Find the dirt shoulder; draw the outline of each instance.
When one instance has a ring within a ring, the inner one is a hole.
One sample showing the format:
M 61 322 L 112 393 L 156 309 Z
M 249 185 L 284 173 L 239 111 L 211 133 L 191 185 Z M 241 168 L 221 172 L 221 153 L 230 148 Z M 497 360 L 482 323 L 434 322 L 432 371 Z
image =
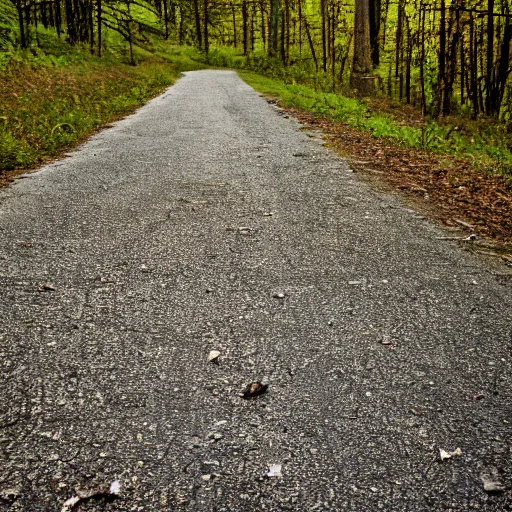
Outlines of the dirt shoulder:
M 508 265 L 512 265 L 512 191 L 502 176 L 486 174 L 475 169 L 468 160 L 425 152 L 408 147 L 400 147 L 387 140 L 374 138 L 370 134 L 362 132 L 342 123 L 329 121 L 322 117 L 295 109 L 285 109 L 301 123 L 324 133 L 330 145 L 349 160 L 353 169 L 375 186 L 397 192 L 406 197 L 416 209 L 454 232 L 454 237 L 462 237 L 474 234 L 478 237 L 470 246 L 473 251 L 500 258 Z

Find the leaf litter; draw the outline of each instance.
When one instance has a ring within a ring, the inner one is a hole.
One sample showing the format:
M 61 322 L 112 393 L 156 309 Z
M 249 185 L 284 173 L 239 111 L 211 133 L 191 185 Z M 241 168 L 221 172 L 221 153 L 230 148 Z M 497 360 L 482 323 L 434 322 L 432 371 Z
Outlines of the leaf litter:
M 480 170 L 468 159 L 431 153 L 427 151 L 410 147 L 403 147 L 384 138 L 377 138 L 341 122 L 336 122 L 321 116 L 294 109 L 287 109 L 297 120 L 308 128 L 321 129 L 327 137 L 329 144 L 349 159 L 352 168 L 374 183 L 384 185 L 407 195 L 421 212 L 436 220 L 455 232 L 462 232 L 466 241 L 476 241 L 476 236 L 485 239 L 470 249 L 480 253 L 479 247 L 488 245 L 493 256 L 500 256 L 509 265 L 508 259 L 512 254 L 512 186 L 505 176 Z

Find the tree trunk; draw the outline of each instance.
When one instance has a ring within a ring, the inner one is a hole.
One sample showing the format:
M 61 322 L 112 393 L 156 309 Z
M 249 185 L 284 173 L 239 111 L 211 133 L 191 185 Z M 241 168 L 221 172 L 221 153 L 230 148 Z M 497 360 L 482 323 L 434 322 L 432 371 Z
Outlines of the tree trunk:
M 409 104 L 411 103 L 411 67 L 412 63 L 413 43 L 411 33 L 410 23 L 408 17 L 406 17 L 407 39 L 407 49 L 405 58 L 406 62 L 405 83 L 405 91 L 406 103 Z
M 380 46 L 379 37 L 381 17 L 381 0 L 370 0 L 369 5 L 370 37 L 371 53 L 371 57 L 374 68 L 380 64 Z
M 208 63 L 209 45 L 209 34 L 208 30 L 209 20 L 209 11 L 208 0 L 204 0 L 204 49 L 206 56 L 206 60 Z
M 470 14 L 470 69 L 471 99 L 473 106 L 473 118 L 477 118 L 479 111 L 478 93 L 477 74 L 478 76 L 477 62 L 476 35 L 476 31 L 473 14 Z
M 369 22 L 369 0 L 356 0 L 355 7 L 354 38 L 354 51 L 352 71 L 350 83 L 352 88 L 356 89 L 362 96 L 370 95 L 374 89 L 374 78 L 368 76 L 371 70 L 371 52 Z
M 243 34 L 243 52 L 244 56 L 247 56 L 248 52 L 248 17 L 247 4 L 247 0 L 242 0 L 242 12 Z
M 92 2 L 88 4 L 88 15 L 89 13 L 88 19 L 90 51 L 91 54 L 94 55 L 94 43 L 95 45 L 94 36 L 94 7 Z
M 128 12 L 127 27 L 128 39 L 129 43 L 130 65 L 131 65 L 135 66 L 135 62 L 133 50 L 133 39 L 131 23 L 131 4 L 130 0 L 127 3 Z
M 465 91 L 464 87 L 465 83 L 465 65 L 464 40 L 463 35 L 461 32 L 460 51 L 460 101 L 461 105 L 465 105 Z
M 21 4 L 22 0 L 17 0 L 16 5 L 18 15 L 18 19 L 20 34 L 20 44 L 23 49 L 27 48 L 27 42 L 25 30 L 24 15 L 22 3 Z
M 322 49 L 322 68 L 325 73 L 327 70 L 327 52 L 326 45 L 327 47 L 326 34 L 326 4 L 327 0 L 320 0 L 321 12 L 321 27 Z
M 195 21 L 196 35 L 196 39 L 199 49 L 202 49 L 202 34 L 200 17 L 199 4 L 199 0 L 195 0 L 193 1 L 194 11 Z
M 97 8 L 97 44 L 98 48 L 97 53 L 98 53 L 98 57 L 101 57 L 102 51 L 102 0 L 97 0 L 96 6 Z
M 182 45 L 184 41 L 184 30 L 185 32 L 184 23 L 184 17 L 183 8 L 180 4 L 179 9 L 179 11 L 180 19 L 178 31 L 178 40 L 180 45 Z
M 278 35 L 279 13 L 279 0 L 271 0 L 270 22 L 269 39 L 269 44 L 268 51 L 270 57 L 274 57 L 277 55 L 278 47 Z
M 331 63 L 332 87 L 334 92 L 336 85 L 336 81 L 335 77 L 336 71 L 336 47 L 335 43 L 336 37 L 336 26 L 337 14 L 335 10 L 334 1 L 332 6 L 331 25 L 331 55 L 330 53 Z
M 424 65 L 426 56 L 425 51 L 425 25 L 426 11 L 425 7 L 422 2 L 420 9 L 420 24 L 419 24 L 421 36 L 421 49 L 420 72 L 421 101 L 422 114 L 423 118 L 426 116 L 427 112 L 426 98 Z
M 493 61 L 494 57 L 494 17 L 493 13 L 494 9 L 494 0 L 488 0 L 487 33 L 487 46 L 486 69 L 485 79 L 486 91 L 486 96 L 485 103 L 486 113 L 489 114 L 493 111 L 493 103 L 494 89 L 493 85 L 494 79 L 493 75 L 494 71 Z
M 401 55 L 403 44 L 403 29 L 404 7 L 404 0 L 399 0 L 398 5 L 398 14 L 396 36 L 395 62 L 395 70 L 394 74 L 395 80 L 395 96 L 396 94 L 396 85 L 398 81 L 400 74 Z
M 163 8 L 164 14 L 163 12 L 164 22 L 164 26 L 165 32 L 164 34 L 165 40 L 169 40 L 169 19 L 168 4 L 168 0 L 163 0 Z
M 444 94 L 444 90 L 446 82 L 446 5 L 445 0 L 441 0 L 440 5 L 440 17 L 439 40 L 438 71 L 438 75 L 436 97 L 436 105 L 435 114 L 437 115 L 440 113 L 442 100 Z
M 286 33 L 285 42 L 285 61 L 286 65 L 289 61 L 290 47 L 290 0 L 285 0 L 285 29 Z

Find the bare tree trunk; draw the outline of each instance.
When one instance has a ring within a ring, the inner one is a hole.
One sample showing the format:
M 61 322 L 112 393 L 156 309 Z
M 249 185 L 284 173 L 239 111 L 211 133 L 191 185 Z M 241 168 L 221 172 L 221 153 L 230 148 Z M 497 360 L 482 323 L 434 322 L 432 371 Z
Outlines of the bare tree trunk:
M 94 47 L 95 43 L 94 38 L 94 7 L 92 2 L 88 4 L 88 14 L 89 36 L 90 52 L 93 56 L 95 52 Z
M 321 27 L 322 49 L 322 68 L 325 73 L 327 70 L 327 61 L 326 38 L 326 4 L 327 0 L 320 0 L 321 12 Z
M 199 0 L 194 0 L 193 2 L 194 8 L 195 22 L 196 34 L 196 38 L 198 46 L 201 50 L 202 46 L 202 35 L 200 17 L 199 4 Z
M 22 4 L 22 0 L 18 0 L 16 1 L 16 5 L 18 16 L 18 21 L 20 33 L 20 44 L 23 49 L 27 47 L 27 42 L 25 29 L 24 16 L 23 8 Z
M 243 52 L 244 56 L 247 56 L 248 50 L 248 21 L 247 2 L 246 0 L 242 0 L 242 12 L 243 34 Z
M 380 48 L 379 39 L 381 16 L 381 0 L 370 0 L 369 5 L 370 37 L 371 53 L 371 57 L 374 68 L 380 64 Z
M 352 72 L 350 81 L 351 87 L 355 89 L 362 95 L 368 95 L 372 93 L 374 88 L 373 81 L 368 75 L 371 71 L 371 55 L 369 21 L 369 0 L 356 0 L 355 9 L 354 38 L 354 51 Z
M 180 21 L 178 31 L 178 36 L 179 44 L 182 45 L 184 41 L 184 17 L 183 8 L 180 4 L 179 9 L 180 17 Z
M 270 22 L 269 39 L 269 44 L 268 51 L 270 57 L 274 57 L 277 55 L 278 47 L 278 36 L 279 14 L 279 0 L 271 0 Z
M 486 67 L 485 80 L 486 94 L 485 105 L 486 113 L 489 114 L 493 111 L 493 104 L 494 89 L 493 85 L 494 79 L 494 68 L 493 64 L 494 54 L 494 0 L 488 0 L 487 33 L 487 48 Z
M 406 17 L 407 43 L 407 49 L 405 59 L 406 63 L 405 80 L 405 89 L 406 103 L 409 104 L 411 103 L 411 68 L 412 60 L 413 44 L 410 25 L 409 19 L 410 18 Z
M 465 105 L 465 87 L 464 89 L 465 81 L 465 60 L 464 45 L 465 41 L 462 33 L 461 32 L 460 51 L 460 99 L 461 105 Z
M 421 99 L 422 116 L 425 117 L 427 113 L 426 97 L 425 86 L 424 65 L 425 61 L 425 25 L 426 11 L 425 7 L 422 2 L 420 9 L 420 25 L 419 23 L 421 34 L 421 50 L 420 73 Z
M 284 0 L 285 2 L 285 29 L 286 33 L 285 42 L 285 61 L 287 65 L 289 61 L 290 45 L 290 0 Z
M 336 26 L 337 14 L 335 10 L 335 6 L 333 1 L 332 7 L 331 24 L 331 56 L 330 54 L 331 62 L 332 86 L 334 92 L 336 85 L 335 75 L 336 71 L 336 48 L 335 44 L 336 34 Z
M 446 79 L 446 5 L 445 0 L 441 0 L 440 5 L 440 16 L 439 39 L 438 69 L 435 115 L 439 115 L 441 111 L 442 98 L 443 98 Z
M 168 4 L 168 0 L 163 0 L 164 16 L 164 20 L 165 36 L 164 34 L 165 40 L 169 40 L 169 19 Z
M 208 30 L 209 20 L 209 11 L 208 0 L 204 0 L 204 48 L 206 56 L 206 60 L 208 63 L 209 45 L 209 34 Z
M 97 5 L 97 41 L 98 49 L 97 53 L 100 58 L 102 54 L 102 0 L 97 0 L 96 7 Z
M 129 47 L 130 61 L 130 65 L 131 65 L 135 66 L 135 62 L 133 50 L 133 38 L 131 22 L 131 2 L 132 1 L 128 0 L 127 4 L 128 14 L 127 24 L 127 28 Z
M 473 106 L 473 117 L 476 118 L 479 112 L 478 91 L 477 74 L 478 76 L 477 61 L 476 36 L 476 31 L 473 14 L 471 12 L 470 19 L 470 69 L 471 99 Z

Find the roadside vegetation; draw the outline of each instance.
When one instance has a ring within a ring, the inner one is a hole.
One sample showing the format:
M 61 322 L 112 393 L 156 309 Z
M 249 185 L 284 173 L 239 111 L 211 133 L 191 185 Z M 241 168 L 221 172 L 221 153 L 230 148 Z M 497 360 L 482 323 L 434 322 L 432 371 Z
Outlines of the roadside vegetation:
M 129 113 L 176 81 L 182 71 L 202 67 L 179 52 L 138 52 L 139 65 L 132 66 L 123 61 L 123 57 L 110 52 L 100 59 L 85 52 L 62 44 L 51 48 L 51 53 L 45 53 L 44 47 L 34 55 L 30 53 L 19 53 L 3 68 L 0 77 L 0 171 L 31 167 L 81 142 L 95 130 Z
M 455 203 L 462 222 L 499 241 L 512 244 L 511 213 L 512 203 L 512 89 L 508 50 L 512 45 L 512 19 L 508 0 L 495 9 L 490 1 L 486 11 L 471 3 L 405 0 L 395 3 L 372 0 L 355 0 L 351 5 L 334 0 L 262 0 L 258 2 L 240 0 L 224 4 L 197 0 L 124 0 L 118 1 L 0 0 L 0 183 L 73 147 L 98 129 L 132 111 L 173 83 L 183 71 L 211 67 L 235 69 L 250 85 L 298 117 L 322 129 L 339 150 L 356 161 L 359 153 L 374 171 L 395 175 L 393 186 L 434 198 L 441 209 Z M 361 41 L 356 30 L 366 1 L 369 6 L 368 21 L 370 30 Z M 377 160 L 383 154 L 389 165 Z
M 264 94 L 276 98 L 283 107 L 295 108 L 324 117 L 333 122 L 343 122 L 350 126 L 370 134 L 376 138 L 384 138 L 400 145 L 431 151 L 435 153 L 468 158 L 480 169 L 488 172 L 501 174 L 512 181 L 512 136 L 506 124 L 483 120 L 477 121 L 460 118 L 446 118 L 425 120 L 415 108 L 406 108 L 398 103 L 381 98 L 361 99 L 315 89 L 309 86 L 291 82 L 287 83 L 281 79 L 272 78 L 242 69 L 239 74 L 249 84 Z

